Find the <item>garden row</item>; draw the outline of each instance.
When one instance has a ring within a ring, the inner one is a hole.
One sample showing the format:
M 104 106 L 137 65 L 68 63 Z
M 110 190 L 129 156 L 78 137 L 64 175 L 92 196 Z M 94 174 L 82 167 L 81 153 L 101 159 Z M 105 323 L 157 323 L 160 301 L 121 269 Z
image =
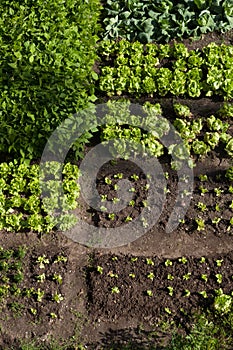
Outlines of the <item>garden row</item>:
M 36 256 L 35 254 L 31 255 L 25 246 L 19 246 L 11 249 L 7 249 L 0 246 L 0 308 L 2 313 L 6 312 L 10 312 L 12 316 L 20 316 L 26 313 L 28 317 L 32 320 L 37 317 L 52 319 L 57 318 L 58 314 L 59 304 L 63 301 L 64 297 L 62 294 L 63 279 L 67 268 L 67 257 L 62 254 L 56 254 L 53 256 L 48 256 L 44 254 Z
M 152 324 L 159 321 L 167 314 L 181 318 L 191 311 L 196 311 L 198 306 L 202 308 L 210 307 L 215 309 L 219 316 L 223 315 L 231 310 L 233 300 L 232 275 L 232 252 L 227 255 L 195 258 L 191 257 L 181 257 L 177 259 L 168 259 L 155 256 L 150 257 L 113 255 L 109 254 L 101 255 L 96 254 L 93 258 L 93 265 L 88 271 L 88 277 L 87 281 L 90 292 L 89 299 L 89 307 L 94 318 L 108 319 L 108 321 L 118 319 L 122 317 L 139 317 L 141 321 L 144 320 Z
M 102 125 L 97 128 L 100 140 L 105 144 L 112 140 L 113 143 L 109 150 L 113 158 L 121 158 L 128 159 L 139 154 L 146 159 L 147 156 L 160 157 L 168 157 L 173 171 L 180 170 L 185 162 L 191 167 L 195 167 L 195 162 L 199 157 L 204 158 L 211 152 L 221 153 L 221 157 L 230 160 L 233 154 L 233 146 L 231 128 L 232 105 L 226 102 L 216 114 L 206 118 L 193 115 L 188 107 L 178 103 L 173 104 L 174 113 L 171 117 L 171 122 L 175 127 L 182 139 L 182 143 L 172 135 L 172 141 L 166 149 L 161 140 L 170 133 L 171 125 L 166 118 L 162 117 L 163 112 L 160 104 L 152 104 L 147 102 L 134 115 L 130 111 L 130 102 L 126 100 L 120 101 L 110 101 L 104 106 L 105 116 L 101 117 Z M 63 167 L 61 163 L 52 161 L 39 165 L 20 164 L 16 162 L 0 163 L 0 201 L 1 211 L 0 228 L 9 231 L 24 231 L 49 232 L 56 228 L 63 230 L 69 229 L 76 224 L 77 219 L 71 211 L 77 208 L 79 200 L 80 188 L 78 181 L 80 174 L 78 166 L 67 162 Z M 141 207 L 147 207 L 146 194 L 150 186 L 147 182 L 146 176 L 152 176 L 152 174 L 145 174 L 143 179 L 135 167 L 135 173 L 126 173 L 119 171 L 115 174 L 102 174 L 97 181 L 98 190 L 100 194 L 102 205 L 99 210 L 104 213 L 94 212 L 99 217 L 104 216 L 104 221 L 111 221 L 111 225 L 115 223 L 116 215 L 107 211 L 108 202 L 116 203 L 122 200 L 117 197 L 118 183 L 121 178 L 134 180 L 132 192 L 135 196 L 129 202 L 122 219 L 132 219 L 132 209 L 141 211 Z M 233 168 L 229 165 L 220 187 L 218 183 L 212 190 L 214 195 L 220 199 L 224 193 L 227 197 L 226 208 L 231 209 L 232 205 L 228 197 L 232 195 L 231 183 L 233 179 Z M 205 204 L 201 205 L 200 196 L 204 196 L 209 190 L 199 184 L 197 190 L 198 200 L 196 204 L 203 213 L 207 210 Z M 229 212 L 225 222 L 231 232 L 232 216 Z M 203 230 L 204 225 L 197 217 L 198 230 Z M 98 117 L 93 113 L 93 125 L 98 125 Z M 166 185 L 163 193 L 170 193 Z M 228 188 L 220 188 L 225 183 Z M 191 193 L 183 193 L 184 197 Z M 219 218 L 214 224 L 219 224 Z M 127 142 L 131 142 L 129 147 Z
M 233 3 L 229 0 L 196 0 L 192 1 L 188 0 L 182 0 L 178 1 L 172 0 L 157 0 L 153 1 L 143 0 L 130 1 L 122 0 L 104 0 L 103 3 L 104 10 L 102 11 L 101 18 L 103 25 L 103 31 L 100 36 L 105 39 L 121 37 L 131 41 L 138 40 L 145 43 L 153 41 L 160 42 L 167 42 L 174 38 L 199 37 L 201 34 L 215 31 L 224 32 L 233 28 Z
M 145 45 L 138 42 L 130 42 L 126 40 L 114 41 L 106 40 L 99 43 L 98 49 L 99 63 L 99 93 L 104 93 L 109 96 L 126 94 L 134 97 L 149 96 L 188 96 L 194 98 L 206 96 L 220 96 L 226 100 L 233 98 L 233 78 L 232 59 L 233 47 L 229 45 L 217 45 L 212 43 L 200 50 L 198 49 L 188 51 L 187 47 L 181 43 L 176 43 L 172 46 L 168 44 L 160 45 L 152 43 Z

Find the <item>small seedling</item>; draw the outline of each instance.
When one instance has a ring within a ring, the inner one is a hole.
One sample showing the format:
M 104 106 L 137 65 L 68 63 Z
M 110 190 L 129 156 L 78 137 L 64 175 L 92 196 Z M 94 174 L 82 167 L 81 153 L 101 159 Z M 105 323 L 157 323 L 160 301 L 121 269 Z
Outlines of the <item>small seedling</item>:
M 223 261 L 223 259 L 218 259 L 215 261 L 217 266 L 221 266 Z
M 132 262 L 135 262 L 139 259 L 137 257 L 133 257 L 129 260 Z
M 221 220 L 221 218 L 215 217 L 216 218 L 212 219 L 212 224 L 216 224 L 215 225 L 219 224 L 219 223 Z
M 109 177 L 105 177 L 104 181 L 106 181 L 104 182 L 109 185 L 113 182 L 112 181 Z
M 136 202 L 132 199 L 129 203 L 130 206 L 134 207 L 135 203 Z
M 108 275 L 112 278 L 118 278 L 118 274 L 115 274 L 111 272 L 109 272 Z
M 125 219 L 125 222 L 129 222 L 133 220 L 131 216 L 127 216 Z
M 172 281 L 173 279 L 174 281 L 174 276 L 173 276 L 170 274 L 168 274 L 167 277 L 167 279 Z
M 143 207 L 148 208 L 148 201 L 146 200 L 142 200 L 142 203 Z
M 174 288 L 170 286 L 167 287 L 167 288 L 169 292 L 169 295 L 172 296 L 173 296 Z
M 110 220 L 114 220 L 115 218 L 115 214 L 114 213 L 110 213 L 109 212 L 108 217 Z
M 112 287 L 111 292 L 114 294 L 119 294 L 120 292 L 119 288 L 117 286 L 113 286 L 115 287 Z
M 45 273 L 43 273 L 41 274 L 36 276 L 37 281 L 43 283 L 45 281 L 46 277 Z
M 183 280 L 189 280 L 191 275 L 190 271 L 189 273 L 188 273 L 184 275 L 183 276 Z
M 147 265 L 152 265 L 153 267 L 154 263 L 153 260 L 149 258 L 146 258 L 146 261 Z
M 130 178 L 136 181 L 139 179 L 139 176 L 135 174 L 133 174 L 133 176 L 132 174 Z
M 38 302 L 42 302 L 42 300 L 44 295 L 44 291 L 42 291 L 39 287 L 37 291 L 35 291 L 36 297 L 37 295 L 37 300 Z
M 205 204 L 202 202 L 198 202 L 196 206 L 197 206 L 197 208 L 201 210 L 203 213 L 206 209 L 207 211 L 207 207 L 206 204 Z
M 220 188 L 214 188 L 214 191 L 217 197 L 221 196 L 221 194 L 225 191 Z
M 63 262 L 67 262 L 67 260 L 68 258 L 62 255 L 58 255 L 54 262 L 55 263 Z
M 60 303 L 64 298 L 61 294 L 58 294 L 57 292 L 52 296 L 52 300 L 56 302 L 56 303 Z
M 185 297 L 189 297 L 191 294 L 189 290 L 187 289 L 184 290 L 184 295 Z
M 199 261 L 201 264 L 205 263 L 206 261 L 205 257 L 201 257 Z
M 123 178 L 123 173 L 119 173 L 117 174 L 116 175 L 115 173 L 114 178 L 121 179 Z
M 103 202 L 107 201 L 107 195 L 105 194 L 103 195 L 101 195 L 101 202 Z
M 171 314 L 172 314 L 172 312 L 169 308 L 165 307 L 164 309 L 166 313 Z
M 149 297 L 153 296 L 153 292 L 151 290 L 147 290 L 146 292 L 148 296 L 151 296 Z
M 187 259 L 184 257 L 182 257 L 177 260 L 183 264 L 186 264 L 187 263 Z
M 222 274 L 216 274 L 215 276 L 217 280 L 217 283 L 221 284 L 222 282 Z
M 119 185 L 118 184 L 114 184 L 113 189 L 114 187 L 115 192 L 116 191 L 119 189 Z
M 118 260 L 117 256 L 113 256 L 115 257 L 112 257 L 112 261 L 117 261 Z
M 57 314 L 56 314 L 52 312 L 51 311 L 50 316 L 52 319 L 56 319 L 57 318 Z
M 171 266 L 172 266 L 172 261 L 170 259 L 166 259 L 165 264 L 166 267 Z
M 37 314 L 37 310 L 34 308 L 30 308 L 30 310 L 31 314 L 35 316 Z
M 201 175 L 200 173 L 199 178 L 199 179 L 201 182 L 208 181 L 208 176 L 206 175 Z
M 97 268 L 97 273 L 98 271 L 101 275 L 103 272 L 103 267 L 102 267 L 98 265 Z
M 115 204 L 119 202 L 121 200 L 119 198 L 115 197 L 113 198 L 112 199 L 113 203 Z
M 130 273 L 129 276 L 129 277 L 134 278 L 136 277 L 134 273 Z
M 62 282 L 63 280 L 61 275 L 59 274 L 54 273 L 54 274 L 52 278 L 53 280 L 58 282 L 58 284 L 62 284 Z
M 106 212 L 107 210 L 108 209 L 104 206 L 100 206 L 100 210 L 103 212 Z
M 204 297 L 204 298 L 208 298 L 207 292 L 206 291 L 202 291 L 198 293 Z
M 205 221 L 201 218 L 196 218 L 195 221 L 197 225 L 197 231 L 204 231 L 205 229 Z
M 206 192 L 207 193 L 208 193 L 208 189 L 203 187 L 204 186 L 199 186 L 199 190 L 201 191 L 201 196 L 204 196 Z
M 49 264 L 49 259 L 45 256 L 47 255 L 42 255 L 44 256 L 39 256 L 37 259 L 38 264 L 39 262 L 39 267 L 40 269 L 44 269 L 45 268 L 45 264 Z
M 208 280 L 208 276 L 206 274 L 202 274 L 201 277 L 201 279 L 205 281 L 206 283 Z
M 133 187 L 132 186 L 129 190 L 129 192 L 136 192 L 136 189 Z
M 147 276 L 147 278 L 152 280 L 152 282 L 155 276 L 153 272 L 150 272 Z
M 147 221 L 144 217 L 141 218 L 142 226 L 145 228 L 147 228 L 149 225 Z

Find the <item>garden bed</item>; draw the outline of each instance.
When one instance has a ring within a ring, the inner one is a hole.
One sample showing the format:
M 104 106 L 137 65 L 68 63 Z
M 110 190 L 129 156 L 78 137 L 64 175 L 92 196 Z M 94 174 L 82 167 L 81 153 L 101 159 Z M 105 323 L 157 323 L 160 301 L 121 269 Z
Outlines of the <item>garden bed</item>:
M 201 322 L 202 333 L 210 338 L 210 349 L 214 338 L 232 343 L 233 285 L 233 172 L 232 165 L 233 146 L 232 91 L 229 87 L 227 99 L 222 88 L 225 81 L 223 68 L 228 64 L 218 56 L 217 70 L 222 71 L 222 87 L 211 83 L 207 89 L 207 70 L 211 71 L 211 64 L 203 65 L 201 87 L 191 99 L 186 92 L 178 94 L 168 92 L 161 96 L 158 92 L 126 91 L 132 80 L 130 75 L 124 90 L 114 86 L 107 90 L 100 88 L 102 69 L 107 66 L 114 67 L 116 57 L 107 57 L 105 52 L 97 61 L 95 49 L 86 60 L 90 67 L 84 76 L 80 65 L 78 73 L 82 82 L 83 98 L 79 101 L 81 107 L 86 106 L 87 96 L 95 105 L 121 103 L 122 98 L 136 105 L 149 105 L 162 112 L 155 115 L 155 120 L 159 116 L 176 125 L 183 136 L 193 135 L 186 138 L 190 157 L 194 165 L 193 191 L 182 195 L 190 197 L 190 203 L 174 232 L 167 232 L 166 227 L 176 201 L 179 182 L 177 170 L 171 166 L 172 154 L 159 144 L 158 137 L 153 140 L 163 175 L 156 177 L 158 192 L 153 191 L 154 201 L 162 209 L 158 219 L 153 226 L 147 229 L 148 222 L 142 218 L 140 223 L 144 234 L 132 229 L 131 236 L 136 238 L 120 245 L 82 244 L 71 237 L 82 237 L 82 227 L 78 223 L 64 234 L 69 223 L 68 211 L 96 228 L 117 229 L 137 219 L 145 210 L 151 219 L 158 213 L 147 204 L 149 176 L 136 164 L 119 156 L 113 161 L 108 161 L 99 168 L 95 184 L 101 199 L 102 210 L 95 209 L 88 204 L 77 183 L 80 174 L 77 166 L 82 166 L 82 149 L 85 156 L 100 142 L 107 141 L 109 129 L 115 136 L 127 129 L 124 123 L 118 125 L 118 131 L 102 126 L 82 139 L 90 142 L 77 144 L 66 157 L 72 161 L 72 165 L 68 164 L 63 173 L 65 200 L 61 201 L 61 194 L 58 190 L 59 165 L 54 163 L 44 170 L 44 191 L 52 191 L 43 204 L 38 175 L 39 156 L 42 145 L 38 143 L 39 123 L 32 131 L 33 118 L 25 138 L 33 141 L 34 149 L 27 146 L 18 135 L 21 131 L 15 119 L 11 120 L 12 131 L 17 126 L 17 132 L 12 134 L 12 147 L 8 153 L 8 139 L 1 150 L 1 158 L 5 161 L 29 153 L 29 159 L 19 168 L 17 161 L 8 166 L 1 162 L 1 180 L 0 293 L 0 349 L 17 348 L 25 349 L 20 342 L 34 342 L 32 349 L 43 349 L 61 348 L 68 349 L 172 349 L 164 346 L 172 343 L 173 332 L 186 336 L 192 332 L 195 313 L 207 314 L 210 321 Z M 224 34 L 208 33 L 199 40 L 183 39 L 188 51 L 197 49 L 197 55 L 211 43 L 233 45 L 233 30 Z M 118 184 L 123 183 L 123 190 L 128 187 L 129 200 L 127 205 L 117 214 L 107 210 L 108 204 L 122 202 Z M 53 126 L 57 126 L 63 119 L 48 101 L 46 92 L 44 99 L 54 115 Z M 173 69 L 175 58 L 163 57 L 157 67 Z M 43 119 L 44 131 L 39 137 L 46 138 L 52 129 L 45 110 Z M 78 108 L 76 104 L 77 95 L 72 87 L 70 107 L 66 111 L 65 115 Z M 100 47 L 89 26 L 88 32 L 91 48 Z M 188 117 L 178 113 L 175 105 L 188 107 L 190 111 Z M 56 228 L 59 208 L 65 212 L 60 230 Z M 161 188 L 165 198 L 163 205 L 158 201 Z M 63 86 L 58 63 L 56 70 L 59 83 Z M 29 62 L 33 64 L 35 53 L 32 47 Z M 223 111 L 226 101 L 230 110 L 229 115 Z M 7 116 L 9 105 L 2 103 L 4 111 Z M 24 119 L 28 120 L 28 111 L 21 111 Z M 225 329 L 220 331 L 219 320 L 223 322 Z M 219 325 L 218 330 L 212 330 L 213 322 Z M 178 207 L 186 207 L 181 197 Z M 146 139 L 146 133 L 140 129 L 142 139 Z M 178 54 L 183 55 L 184 51 L 178 45 Z M 172 48 L 178 43 L 173 39 L 170 43 Z M 36 117 L 40 110 L 33 105 Z M 54 92 L 53 99 L 62 101 Z M 65 53 L 69 59 L 72 55 L 69 50 Z M 92 120 L 87 120 L 87 124 L 92 127 Z M 93 1 L 93 8 L 98 7 L 97 2 Z M 94 73 L 91 68 L 95 58 Z M 57 211 L 55 217 L 51 214 L 53 210 Z M 31 100 L 26 108 L 31 109 Z M 59 108 L 63 109 L 63 103 L 59 103 Z M 186 123 L 183 130 L 181 120 Z M 96 32 L 98 25 L 95 17 Z M 131 68 L 136 71 L 134 63 Z M 39 92 L 37 98 L 40 106 Z

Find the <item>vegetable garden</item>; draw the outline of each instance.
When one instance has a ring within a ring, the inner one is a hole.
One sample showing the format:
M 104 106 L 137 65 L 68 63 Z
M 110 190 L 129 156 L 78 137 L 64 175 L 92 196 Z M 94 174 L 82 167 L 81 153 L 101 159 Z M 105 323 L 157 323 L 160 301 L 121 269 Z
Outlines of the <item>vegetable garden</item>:
M 1 21 L 0 96 L 0 231 L 0 349 L 232 349 L 233 339 L 233 59 L 233 0 L 154 0 L 103 0 L 64 0 L 61 4 L 53 0 L 32 2 L 25 0 L 20 3 L 3 0 L 0 6 Z

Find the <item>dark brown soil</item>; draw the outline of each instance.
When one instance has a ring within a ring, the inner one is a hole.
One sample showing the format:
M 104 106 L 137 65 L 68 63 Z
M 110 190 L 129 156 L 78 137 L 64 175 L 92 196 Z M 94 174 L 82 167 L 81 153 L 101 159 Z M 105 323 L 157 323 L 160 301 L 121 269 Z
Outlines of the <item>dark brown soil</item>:
M 232 269 L 233 255 L 230 251 L 227 255 L 208 257 L 204 263 L 201 263 L 199 259 L 190 256 L 185 263 L 177 260 L 168 260 L 155 256 L 137 257 L 129 255 L 96 254 L 93 261 L 93 268 L 89 270 L 88 274 L 89 300 L 88 308 L 89 312 L 89 316 L 96 324 L 96 330 L 101 322 L 106 322 L 118 324 L 128 322 L 135 319 L 140 324 L 145 324 L 153 329 L 158 324 L 166 317 L 168 313 L 174 316 L 174 319 L 187 326 L 188 319 L 186 315 L 196 311 L 197 305 L 201 308 L 212 307 L 216 289 L 222 288 L 225 293 L 232 292 Z M 222 274 L 222 282 L 218 284 L 216 274 Z M 216 260 L 222 259 L 222 266 L 217 266 Z M 200 295 L 203 290 L 207 293 L 207 298 Z M 98 266 L 103 269 L 101 273 L 96 270 Z M 202 275 L 206 275 L 208 282 L 202 279 Z M 118 293 L 113 292 L 114 287 L 118 287 Z M 147 291 L 151 291 L 154 295 L 150 296 Z M 172 266 L 165 266 L 169 262 Z M 169 279 L 169 275 L 173 280 Z

